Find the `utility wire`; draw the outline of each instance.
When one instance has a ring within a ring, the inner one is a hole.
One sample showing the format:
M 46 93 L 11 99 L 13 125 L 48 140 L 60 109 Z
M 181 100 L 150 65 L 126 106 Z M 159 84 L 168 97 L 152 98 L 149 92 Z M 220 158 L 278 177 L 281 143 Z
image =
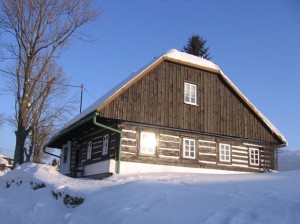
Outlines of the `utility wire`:
M 57 85 L 61 86 L 70 87 L 80 88 L 83 86 L 65 84 L 57 83 L 52 83 L 53 85 Z M 50 83 L 49 81 L 45 81 L 39 80 L 32 78 L 27 78 L 28 80 L 35 81 L 42 83 Z M 0 71 L 13 76 L 18 77 L 17 75 L 0 69 Z M 21 76 L 20 75 L 18 76 L 25 79 L 27 77 Z
M 54 85 L 62 86 L 67 87 L 80 88 L 84 90 L 87 94 L 95 100 L 97 100 L 97 98 L 92 95 L 83 85 L 73 85 L 67 84 L 55 83 L 51 83 Z M 20 77 L 25 79 L 26 77 L 19 75 L 19 76 L 13 73 L 0 69 L 0 71 L 5 73 L 16 77 Z M 32 78 L 26 78 L 29 80 L 36 81 L 42 83 L 50 83 L 52 82 L 39 80 Z
M 97 98 L 92 95 L 85 87 L 84 90 L 90 97 L 91 97 L 95 100 L 97 100 Z

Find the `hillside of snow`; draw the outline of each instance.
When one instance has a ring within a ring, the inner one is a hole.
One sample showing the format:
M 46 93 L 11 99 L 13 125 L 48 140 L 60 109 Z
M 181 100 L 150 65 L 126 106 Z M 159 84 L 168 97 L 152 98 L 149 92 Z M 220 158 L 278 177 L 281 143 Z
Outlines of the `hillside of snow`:
M 300 150 L 283 150 L 279 152 L 278 163 L 278 170 L 281 171 L 285 171 L 300 170 Z
M 103 223 L 200 223 L 208 224 L 225 223 L 244 223 L 268 224 L 283 223 L 287 224 L 300 223 L 300 171 L 262 174 L 193 174 L 159 173 L 131 175 L 116 175 L 103 180 L 74 179 L 61 175 L 50 165 L 24 164 L 0 177 L 0 211 L 1 223 L 10 224 L 14 223 L 23 224 L 37 223 L 42 224 L 55 223 L 59 224 L 66 223 L 72 224 Z

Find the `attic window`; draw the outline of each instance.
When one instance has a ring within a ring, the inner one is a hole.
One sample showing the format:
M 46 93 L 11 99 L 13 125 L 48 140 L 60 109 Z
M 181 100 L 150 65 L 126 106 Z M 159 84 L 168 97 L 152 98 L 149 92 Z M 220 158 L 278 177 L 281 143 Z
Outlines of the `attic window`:
M 188 104 L 195 105 L 197 105 L 197 85 L 185 82 L 184 91 L 184 102 Z

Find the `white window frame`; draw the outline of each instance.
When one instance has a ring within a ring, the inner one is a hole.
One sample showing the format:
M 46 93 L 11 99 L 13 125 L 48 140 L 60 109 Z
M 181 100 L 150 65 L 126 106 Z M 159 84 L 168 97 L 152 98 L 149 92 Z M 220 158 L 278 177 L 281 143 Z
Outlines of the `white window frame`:
M 63 159 L 62 163 L 65 164 L 67 163 L 68 159 L 68 154 L 69 148 L 67 144 L 66 144 L 64 145 L 63 146 L 63 151 L 62 149 L 63 153 L 62 152 L 63 156 L 62 154 L 62 161 Z
M 190 83 L 186 82 L 184 84 L 184 103 L 193 105 L 197 105 L 197 85 L 195 84 Z M 191 90 L 194 89 L 194 91 Z M 194 92 L 194 97 L 193 95 Z M 193 101 L 194 98 L 194 103 Z
M 219 145 L 219 161 L 222 162 L 231 162 L 231 146 L 229 144 L 225 144 L 221 143 Z M 226 153 L 227 151 L 228 153 L 228 154 Z
M 103 142 L 102 152 L 102 156 L 107 155 L 108 154 L 109 140 L 109 134 L 107 134 L 103 136 L 103 140 L 102 144 Z
M 260 164 L 260 153 L 258 148 L 249 148 L 249 161 L 250 165 L 259 166 Z M 258 156 L 257 157 L 257 158 L 254 157 Z M 255 162 L 252 162 L 253 161 Z
M 140 133 L 140 153 L 146 155 L 155 155 L 156 151 L 156 134 L 153 132 L 149 132 L 143 131 L 141 132 Z M 148 139 L 145 139 L 145 138 L 148 134 Z
M 92 141 L 90 141 L 88 142 L 87 153 L 87 160 L 93 159 L 92 158 L 92 150 L 93 146 L 92 145 Z
M 195 139 L 185 138 L 183 138 L 183 158 L 187 158 L 194 159 L 196 158 L 196 143 Z

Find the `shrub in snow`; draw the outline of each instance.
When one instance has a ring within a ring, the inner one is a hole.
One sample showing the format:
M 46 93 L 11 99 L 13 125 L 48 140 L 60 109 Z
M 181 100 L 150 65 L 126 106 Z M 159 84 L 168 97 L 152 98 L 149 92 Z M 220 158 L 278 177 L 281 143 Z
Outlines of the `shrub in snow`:
M 63 202 L 67 207 L 71 207 L 74 208 L 78 206 L 84 202 L 84 198 L 71 196 L 68 194 L 63 193 L 65 192 L 58 192 L 52 191 L 52 194 L 55 198 L 57 201 L 59 198 L 63 198 Z

